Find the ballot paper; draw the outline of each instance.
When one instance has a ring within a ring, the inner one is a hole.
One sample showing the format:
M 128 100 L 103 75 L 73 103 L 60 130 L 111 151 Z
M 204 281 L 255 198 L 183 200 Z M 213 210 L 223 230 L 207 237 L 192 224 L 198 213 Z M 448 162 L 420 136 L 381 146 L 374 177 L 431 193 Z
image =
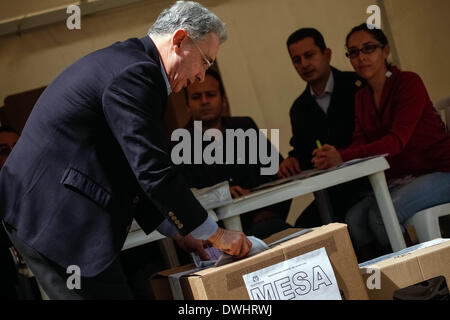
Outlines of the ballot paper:
M 201 268 L 211 266 L 213 266 L 223 253 L 222 250 L 220 250 L 214 247 L 209 247 L 204 249 L 210 258 L 210 260 L 202 260 L 198 254 L 193 252 L 191 252 L 191 256 L 196 267 Z
M 216 266 L 215 267 L 230 263 L 236 260 L 235 258 L 214 247 L 209 247 L 204 250 L 209 254 L 210 260 L 202 260 L 197 253 L 191 253 L 192 258 L 197 268 L 212 266 Z M 246 237 L 252 242 L 252 247 L 248 255 L 251 256 L 268 249 L 269 247 L 265 242 L 258 238 L 253 236 Z
M 342 300 L 336 279 L 325 248 L 323 247 L 318 249 L 259 270 L 243 275 L 243 279 L 248 293 L 251 300 Z
M 229 184 L 227 180 L 212 186 L 200 189 L 190 188 L 194 195 L 200 203 L 206 210 L 215 208 L 226 205 L 232 202 L 231 194 L 229 188 Z

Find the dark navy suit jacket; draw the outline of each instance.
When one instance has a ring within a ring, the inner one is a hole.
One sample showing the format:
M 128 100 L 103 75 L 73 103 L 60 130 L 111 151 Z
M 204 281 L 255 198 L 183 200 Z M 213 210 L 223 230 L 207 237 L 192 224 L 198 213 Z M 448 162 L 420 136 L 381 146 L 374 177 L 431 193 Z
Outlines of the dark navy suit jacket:
M 83 57 L 65 70 L 48 86 L 35 105 L 19 140 L 0 173 L 0 214 L 5 222 L 17 230 L 17 236 L 51 260 L 63 267 L 78 265 L 83 276 L 95 276 L 114 261 L 121 249 L 127 235 L 127 229 L 134 216 L 146 233 L 153 231 L 172 210 L 180 234 L 188 234 L 205 221 L 207 214 L 192 194 L 171 161 L 167 148 L 162 122 L 167 95 L 167 89 L 161 70 L 161 66 L 157 49 L 149 37 L 116 43 Z

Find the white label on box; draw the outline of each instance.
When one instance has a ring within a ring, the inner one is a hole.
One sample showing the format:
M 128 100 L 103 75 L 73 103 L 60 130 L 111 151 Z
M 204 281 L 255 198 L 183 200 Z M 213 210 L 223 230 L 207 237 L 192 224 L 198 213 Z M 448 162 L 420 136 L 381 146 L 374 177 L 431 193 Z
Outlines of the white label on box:
M 242 275 L 249 295 L 251 300 L 341 300 L 341 297 L 333 270 L 325 249 L 324 247 L 310 252 L 248 274 Z

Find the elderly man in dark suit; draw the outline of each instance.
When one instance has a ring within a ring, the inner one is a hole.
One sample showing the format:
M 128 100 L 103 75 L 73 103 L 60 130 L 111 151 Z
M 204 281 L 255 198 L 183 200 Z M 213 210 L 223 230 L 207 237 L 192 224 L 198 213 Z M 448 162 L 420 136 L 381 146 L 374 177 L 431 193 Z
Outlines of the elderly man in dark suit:
M 169 156 L 162 127 L 162 118 L 167 97 L 172 91 L 177 92 L 191 83 L 204 81 L 205 71 L 213 63 L 221 44 L 226 38 L 226 31 L 222 22 L 212 13 L 197 3 L 180 1 L 163 11 L 144 38 L 119 42 L 85 56 L 63 71 L 44 91 L 35 106 L 16 145 L 1 172 L 0 179 L 0 213 L 12 241 L 23 256 L 47 295 L 53 299 L 69 299 L 132 298 L 117 257 L 124 243 L 133 216 L 147 234 L 157 229 L 164 234 L 174 237 L 186 248 L 201 250 L 202 240 L 208 240 L 216 247 L 238 257 L 243 257 L 250 251 L 251 243 L 243 233 L 219 228 L 189 190 Z M 82 279 L 69 285 L 68 277 L 79 273 Z
M 290 35 L 287 41 L 287 48 L 295 69 L 300 76 L 308 85 L 301 95 L 295 100 L 290 111 L 290 115 L 293 135 L 290 141 L 293 150 L 289 151 L 289 156 L 280 165 L 278 177 L 287 177 L 298 173 L 302 170 L 312 169 L 312 151 L 317 148 L 316 141 L 333 145 L 339 148 L 345 148 L 350 144 L 354 127 L 354 96 L 357 89 L 357 78 L 355 72 L 343 72 L 331 66 L 331 49 L 327 48 L 322 34 L 314 28 L 303 28 L 297 30 Z M 334 212 L 336 221 L 343 221 L 345 213 L 359 198 L 358 190 L 368 182 L 364 179 L 355 181 L 327 189 Z M 296 226 L 309 227 L 314 227 L 322 224 L 314 201 L 302 214 L 296 222 Z

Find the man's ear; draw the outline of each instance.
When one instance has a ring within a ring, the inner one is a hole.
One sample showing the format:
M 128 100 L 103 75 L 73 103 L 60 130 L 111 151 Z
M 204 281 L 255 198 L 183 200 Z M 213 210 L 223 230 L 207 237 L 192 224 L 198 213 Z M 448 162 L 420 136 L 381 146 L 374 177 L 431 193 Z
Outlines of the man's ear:
M 324 53 L 326 56 L 329 62 L 331 61 L 332 51 L 330 48 L 326 48 L 324 51 Z
M 383 49 L 383 51 L 385 55 L 385 59 L 387 59 L 389 57 L 390 53 L 390 46 L 387 44 Z
M 178 29 L 173 33 L 172 38 L 172 45 L 176 50 L 180 49 L 183 42 L 183 41 L 187 40 L 188 35 L 186 30 L 182 29 Z
M 226 95 L 222 97 L 222 114 L 225 111 L 228 105 L 228 100 Z

